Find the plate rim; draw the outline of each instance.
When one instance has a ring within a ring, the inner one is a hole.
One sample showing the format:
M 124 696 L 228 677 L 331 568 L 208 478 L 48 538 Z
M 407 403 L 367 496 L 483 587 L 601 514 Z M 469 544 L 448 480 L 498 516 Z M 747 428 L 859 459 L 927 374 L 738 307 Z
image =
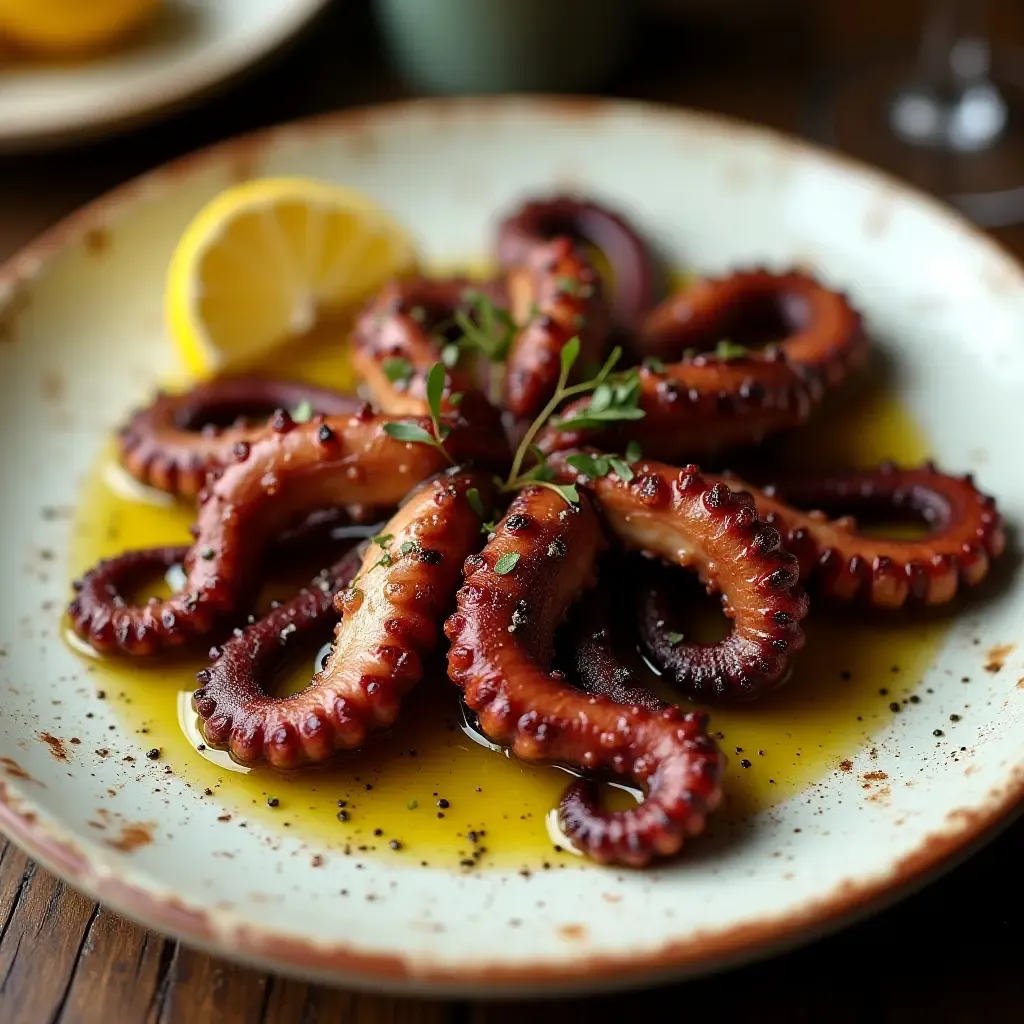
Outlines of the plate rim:
M 161 77 L 146 90 L 118 94 L 87 117 L 76 116 L 73 122 L 57 117 L 46 120 L 40 125 L 6 131 L 0 124 L 0 153 L 13 155 L 54 150 L 125 131 L 149 122 L 198 101 L 253 70 L 305 30 L 327 7 L 332 0 L 295 0 L 286 8 L 273 29 L 233 56 L 214 51 L 190 79 L 174 73 Z
M 831 892 L 783 913 L 674 941 L 648 952 L 587 955 L 553 966 L 543 961 L 508 966 L 499 960 L 462 969 L 452 964 L 421 964 L 396 955 L 360 951 L 342 943 L 321 943 L 265 926 L 232 924 L 230 914 L 189 904 L 158 886 L 128 881 L 102 850 L 85 850 L 70 831 L 26 800 L 16 783 L 0 779 L 0 828 L 12 842 L 58 877 L 139 924 L 216 955 L 290 975 L 370 990 L 416 994 L 532 997 L 546 994 L 616 990 L 719 970 L 781 951 L 832 932 L 928 883 L 972 854 L 1024 810 L 1024 762 L 1011 766 L 1005 781 L 972 806 L 949 811 L 946 827 L 926 836 L 915 850 L 877 877 L 842 882 Z M 780 131 L 732 117 L 661 103 L 564 95 L 511 94 L 506 96 L 432 97 L 361 106 L 290 121 L 234 137 L 184 155 L 117 186 L 69 214 L 0 265 L 0 311 L 59 251 L 103 225 L 110 212 L 127 206 L 150 189 L 200 172 L 211 163 L 246 166 L 245 153 L 271 147 L 283 136 L 354 132 L 364 123 L 402 119 L 423 110 L 447 117 L 511 107 L 570 118 L 605 113 L 628 112 L 682 125 L 699 125 L 761 141 L 764 145 L 824 163 L 921 206 L 986 250 L 1024 287 L 1024 267 L 1004 246 L 944 203 L 875 168 Z

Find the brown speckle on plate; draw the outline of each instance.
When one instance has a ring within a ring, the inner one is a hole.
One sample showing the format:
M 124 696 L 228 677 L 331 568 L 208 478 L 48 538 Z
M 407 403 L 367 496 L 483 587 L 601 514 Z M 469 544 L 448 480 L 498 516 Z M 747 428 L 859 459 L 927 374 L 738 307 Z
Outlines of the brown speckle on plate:
M 1014 650 L 1016 646 L 1014 643 L 993 646 L 986 654 L 985 670 L 991 673 L 997 673 L 1003 668 L 1007 658 Z
M 51 754 L 56 760 L 63 761 L 70 761 L 67 752 L 62 740 L 46 731 L 39 733 L 39 739 L 47 744 Z

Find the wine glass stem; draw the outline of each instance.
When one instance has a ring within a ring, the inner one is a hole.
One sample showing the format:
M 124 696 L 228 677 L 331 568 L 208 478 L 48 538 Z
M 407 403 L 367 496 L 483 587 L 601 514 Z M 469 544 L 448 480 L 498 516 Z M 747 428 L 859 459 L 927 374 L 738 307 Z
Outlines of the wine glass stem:
M 984 77 L 988 74 L 987 17 L 988 0 L 931 0 L 920 44 L 919 69 L 924 84 L 943 92 L 959 92 L 966 81 Z M 964 43 L 969 47 L 969 52 L 964 53 Z

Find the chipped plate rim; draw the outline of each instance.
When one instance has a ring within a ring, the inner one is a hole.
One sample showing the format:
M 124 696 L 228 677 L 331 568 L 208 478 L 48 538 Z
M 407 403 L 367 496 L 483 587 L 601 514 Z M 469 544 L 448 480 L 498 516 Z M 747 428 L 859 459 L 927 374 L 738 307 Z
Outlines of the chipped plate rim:
M 71 831 L 37 808 L 15 781 L 0 779 L 0 828 L 23 851 L 70 884 L 131 919 L 210 953 L 294 976 L 377 991 L 399 991 L 410 994 L 526 997 L 615 990 L 720 970 L 788 949 L 836 930 L 891 903 L 959 864 L 1011 823 L 1024 808 L 1024 761 L 1011 766 L 1003 783 L 974 805 L 950 810 L 947 828 L 927 835 L 914 851 L 872 878 L 844 881 L 826 895 L 780 915 L 698 934 L 640 954 L 585 956 L 554 967 L 542 961 L 510 967 L 499 960 L 465 970 L 450 966 L 416 964 L 397 955 L 369 954 L 343 944 L 326 944 L 238 922 L 230 912 L 189 905 L 168 889 L 123 878 L 113 857 L 80 848 Z M 624 110 L 684 127 L 695 124 L 757 140 L 762 146 L 831 166 L 924 208 L 989 253 L 1011 279 L 1024 287 L 1024 268 L 1004 247 L 944 204 L 873 168 L 777 131 L 737 119 L 654 103 L 573 97 L 523 95 L 491 98 L 422 99 L 362 107 L 293 121 L 231 139 L 184 156 L 117 187 L 64 218 L 0 266 L 0 306 L 6 305 L 63 249 L 103 224 L 110 211 L 128 207 L 149 189 L 198 173 L 210 163 L 240 161 L 248 150 L 271 147 L 283 136 L 355 131 L 366 121 L 400 119 L 410 112 L 426 110 L 442 115 L 516 106 L 540 113 L 558 111 L 576 116 Z

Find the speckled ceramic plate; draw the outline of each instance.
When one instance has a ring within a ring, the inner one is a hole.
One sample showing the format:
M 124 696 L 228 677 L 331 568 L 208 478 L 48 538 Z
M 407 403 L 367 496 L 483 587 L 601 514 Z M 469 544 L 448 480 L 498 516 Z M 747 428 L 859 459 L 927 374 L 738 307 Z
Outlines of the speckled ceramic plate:
M 0 68 L 0 150 L 19 151 L 47 148 L 140 123 L 177 104 L 208 91 L 251 66 L 297 33 L 325 5 L 325 0 L 165 0 L 156 18 L 122 47 L 84 59 L 64 61 L 5 57 Z
M 207 796 L 189 782 L 187 766 L 145 760 L 146 738 L 126 729 L 114 700 L 99 701 L 92 678 L 60 639 L 74 505 L 108 433 L 172 365 L 160 314 L 164 271 L 175 240 L 194 212 L 219 189 L 246 176 L 287 173 L 319 176 L 365 189 L 411 228 L 428 257 L 447 262 L 488 251 L 495 212 L 527 190 L 577 186 L 625 205 L 675 261 L 713 271 L 752 261 L 808 263 L 860 304 L 902 399 L 944 465 L 975 472 L 982 487 L 997 495 L 1012 529 L 1024 519 L 1019 437 L 1024 433 L 1024 275 L 1012 259 L 946 209 L 876 174 L 770 133 L 691 113 L 626 104 L 524 100 L 418 102 L 328 117 L 229 143 L 135 181 L 62 223 L 0 270 L 0 364 L 4 594 L 0 610 L 0 824 L 18 843 L 73 884 L 142 922 L 217 953 L 340 984 L 417 991 L 497 994 L 599 989 L 700 972 L 802 941 L 903 892 L 962 854 L 1012 812 L 1024 790 L 1024 588 L 1012 550 L 995 578 L 951 617 L 919 682 L 894 690 L 906 710 L 884 717 L 788 798 L 699 840 L 676 863 L 640 873 L 570 867 L 527 875 L 493 868 L 466 873 L 399 858 L 355 860 L 255 817 L 226 837 L 222 819 L 231 794 Z

